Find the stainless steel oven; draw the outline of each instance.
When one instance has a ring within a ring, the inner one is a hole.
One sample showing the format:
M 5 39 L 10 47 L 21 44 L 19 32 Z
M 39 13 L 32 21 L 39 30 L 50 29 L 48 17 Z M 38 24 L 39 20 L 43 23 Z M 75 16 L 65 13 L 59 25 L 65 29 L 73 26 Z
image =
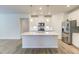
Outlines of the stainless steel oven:
M 38 31 L 43 32 L 45 31 L 45 23 L 43 22 L 39 23 L 38 24 Z

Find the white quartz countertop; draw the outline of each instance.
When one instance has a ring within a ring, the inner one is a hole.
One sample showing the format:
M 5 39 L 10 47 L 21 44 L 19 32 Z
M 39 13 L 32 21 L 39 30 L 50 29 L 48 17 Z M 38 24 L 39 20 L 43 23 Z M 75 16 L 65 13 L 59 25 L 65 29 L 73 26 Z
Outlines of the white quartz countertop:
M 54 32 L 26 32 L 22 33 L 22 35 L 60 35 L 58 33 Z

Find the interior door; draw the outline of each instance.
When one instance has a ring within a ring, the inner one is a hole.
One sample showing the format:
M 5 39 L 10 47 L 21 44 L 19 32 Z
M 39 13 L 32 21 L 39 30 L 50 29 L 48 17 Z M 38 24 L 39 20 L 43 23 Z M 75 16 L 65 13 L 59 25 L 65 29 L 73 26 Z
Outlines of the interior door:
M 29 19 L 27 18 L 22 18 L 20 19 L 21 21 L 20 20 L 21 26 L 21 33 L 28 32 L 29 30 Z

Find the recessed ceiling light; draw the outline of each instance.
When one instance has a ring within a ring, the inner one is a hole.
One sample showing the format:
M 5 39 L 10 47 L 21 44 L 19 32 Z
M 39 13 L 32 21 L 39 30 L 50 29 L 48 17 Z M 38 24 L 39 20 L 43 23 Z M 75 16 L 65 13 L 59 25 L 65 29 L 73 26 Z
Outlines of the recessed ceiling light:
M 65 6 L 68 7 L 70 7 L 70 5 Z
M 43 8 L 40 7 L 39 9 L 41 10 Z

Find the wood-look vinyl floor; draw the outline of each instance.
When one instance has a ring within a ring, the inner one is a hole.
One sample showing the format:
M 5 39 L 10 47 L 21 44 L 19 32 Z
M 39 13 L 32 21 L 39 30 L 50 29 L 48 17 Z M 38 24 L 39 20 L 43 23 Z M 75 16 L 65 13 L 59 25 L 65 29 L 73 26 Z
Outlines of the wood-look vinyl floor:
M 20 40 L 11 40 L 13 39 L 9 40 L 8 39 L 4 40 L 1 40 L 0 38 L 0 54 L 79 54 L 79 49 L 74 47 L 73 45 L 68 45 L 60 40 L 59 41 L 58 46 L 59 44 L 59 48 L 58 49 L 56 48 L 22 48 L 22 41 Z
M 42 48 L 44 49 L 40 48 L 36 48 L 38 49 L 35 48 L 33 49 L 26 49 L 25 53 L 27 54 L 54 54 L 58 53 L 57 49 L 56 49 L 52 48 L 54 49 L 48 48 Z M 29 53 L 29 52 L 30 52 L 31 53 Z
M 79 54 L 79 48 L 74 47 L 73 45 L 69 45 L 65 43 L 60 40 L 59 41 L 59 48 L 58 49 L 60 53 L 67 54 Z

